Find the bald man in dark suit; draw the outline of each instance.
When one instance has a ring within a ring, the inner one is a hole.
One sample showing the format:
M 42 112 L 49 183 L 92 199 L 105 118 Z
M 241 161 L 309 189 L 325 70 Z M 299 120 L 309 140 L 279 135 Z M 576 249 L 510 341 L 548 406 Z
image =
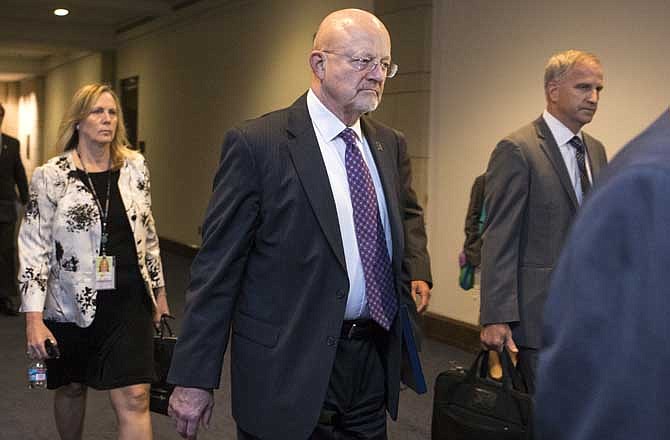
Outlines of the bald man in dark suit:
M 213 390 L 219 386 L 222 364 L 230 335 L 232 409 L 240 439 L 336 439 L 349 438 L 386 439 L 386 416 L 397 417 L 401 378 L 411 387 L 407 341 L 403 335 L 405 316 L 416 317 L 416 307 L 410 291 L 410 277 L 429 276 L 422 211 L 411 188 L 409 159 L 403 134 L 366 116 L 380 103 L 385 81 L 398 70 L 391 60 L 390 35 L 381 21 L 369 12 L 349 8 L 329 14 L 319 27 L 309 59 L 312 72 L 311 88 L 290 106 L 233 128 L 227 132 L 203 229 L 203 244 L 193 264 L 184 320 L 168 380 L 177 385 L 170 401 L 170 413 L 176 420 L 177 431 L 185 438 L 195 438 L 199 424 L 207 423 L 212 412 Z M 429 278 L 412 286 L 423 308 L 428 304 Z

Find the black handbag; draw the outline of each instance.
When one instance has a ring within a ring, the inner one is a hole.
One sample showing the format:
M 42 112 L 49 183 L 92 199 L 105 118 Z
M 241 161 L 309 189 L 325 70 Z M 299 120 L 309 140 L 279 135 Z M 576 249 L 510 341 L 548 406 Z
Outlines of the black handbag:
M 469 370 L 453 369 L 440 373 L 436 380 L 432 424 L 432 440 L 532 440 L 532 397 L 525 392 L 525 387 L 521 374 L 514 368 L 508 352 L 504 349 L 500 356 L 503 373 L 502 381 L 492 380 L 488 374 L 488 351 L 481 351 Z
M 171 362 L 174 349 L 177 339 L 166 319 L 174 319 L 174 317 L 167 315 L 161 316 L 159 325 L 156 326 L 156 334 L 153 339 L 154 357 L 154 364 L 156 381 L 151 384 L 150 391 L 150 410 L 160 414 L 167 415 L 167 411 L 170 397 L 175 386 L 166 382 Z

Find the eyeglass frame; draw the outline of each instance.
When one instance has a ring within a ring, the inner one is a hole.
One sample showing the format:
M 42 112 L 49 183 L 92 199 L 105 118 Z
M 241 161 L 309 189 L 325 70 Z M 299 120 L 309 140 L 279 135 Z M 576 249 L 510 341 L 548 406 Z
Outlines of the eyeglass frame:
M 384 72 L 386 78 L 394 78 L 399 69 L 398 65 L 390 61 L 382 61 L 382 58 L 378 58 L 358 57 L 323 49 L 318 50 L 322 52 L 348 58 L 354 69 L 360 72 L 368 73 L 374 70 L 378 66 L 380 66 Z

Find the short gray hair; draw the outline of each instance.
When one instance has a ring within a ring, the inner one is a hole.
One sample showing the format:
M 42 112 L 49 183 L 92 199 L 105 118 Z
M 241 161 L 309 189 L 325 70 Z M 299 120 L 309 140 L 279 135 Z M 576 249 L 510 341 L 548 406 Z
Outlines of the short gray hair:
M 577 63 L 594 63 L 601 66 L 600 60 L 593 53 L 572 49 L 561 52 L 557 53 L 551 56 L 547 63 L 545 68 L 544 83 L 545 89 L 551 81 L 561 81 Z

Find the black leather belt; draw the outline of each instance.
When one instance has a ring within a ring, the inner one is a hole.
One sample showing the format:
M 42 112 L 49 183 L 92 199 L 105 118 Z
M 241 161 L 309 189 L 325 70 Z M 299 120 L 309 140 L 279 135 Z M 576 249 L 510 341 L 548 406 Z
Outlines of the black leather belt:
M 340 339 L 365 339 L 372 338 L 382 330 L 382 328 L 372 320 L 366 319 L 368 320 L 348 320 L 344 321 L 341 330 Z

